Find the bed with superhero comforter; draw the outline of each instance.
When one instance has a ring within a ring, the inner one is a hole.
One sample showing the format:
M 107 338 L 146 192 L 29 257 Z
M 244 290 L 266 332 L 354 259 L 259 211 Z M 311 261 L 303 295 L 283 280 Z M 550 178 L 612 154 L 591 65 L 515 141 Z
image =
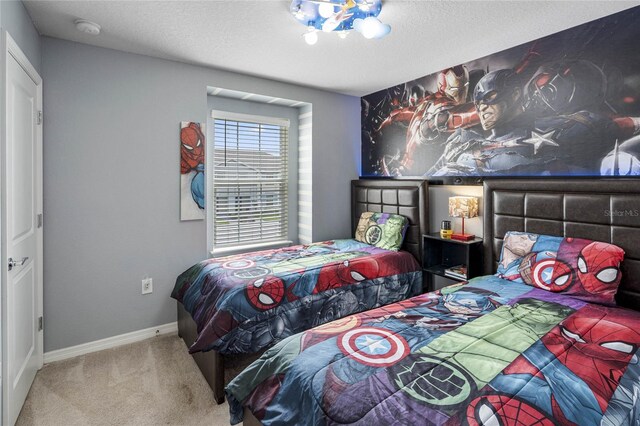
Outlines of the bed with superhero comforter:
M 640 424 L 640 312 L 614 306 L 611 296 L 620 281 L 620 263 L 624 252 L 616 246 L 581 239 L 550 237 L 524 233 L 507 234 L 498 273 L 335 321 L 290 337 L 275 345 L 226 386 L 232 425 L 242 420 L 246 409 L 265 425 L 425 425 L 554 425 L 558 424 L 603 425 Z
M 195 265 L 179 276 L 172 294 L 191 315 L 197 326 L 198 335 L 189 352 L 214 350 L 226 354 L 257 352 L 293 334 L 336 319 L 415 296 L 422 291 L 422 275 L 420 265 L 409 252 L 388 250 L 351 239 L 345 239 L 250 253 L 241 255 L 209 259 Z
M 227 386 L 232 425 L 242 420 L 244 405 L 265 425 L 398 425 L 439 424 L 552 425 L 556 424 L 605 425 L 640 424 L 640 367 L 637 350 L 640 345 L 640 313 L 622 308 L 605 307 L 491 276 L 474 279 L 468 284 L 424 295 L 339 320 L 288 338 L 272 348 Z

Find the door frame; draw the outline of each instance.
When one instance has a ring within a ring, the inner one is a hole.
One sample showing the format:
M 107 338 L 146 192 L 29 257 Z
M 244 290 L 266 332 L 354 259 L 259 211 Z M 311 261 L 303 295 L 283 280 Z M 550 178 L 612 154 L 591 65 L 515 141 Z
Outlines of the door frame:
M 6 124 L 7 94 L 7 80 L 8 60 L 9 56 L 13 57 L 37 86 L 37 111 L 43 111 L 43 80 L 15 41 L 7 31 L 3 30 L 1 34 L 1 45 L 2 65 L 0 69 L 0 130 L 0 163 L 0 239 L 1 243 L 0 258 L 0 294 L 2 373 L 2 386 L 1 390 L 2 400 L 2 424 L 9 424 L 8 411 L 8 396 L 7 392 L 8 366 L 6 361 L 8 357 L 7 332 L 7 309 L 6 286 L 8 273 L 7 262 L 8 256 L 6 242 L 7 231 L 4 219 L 8 201 L 7 196 L 6 156 L 8 133 Z M 37 171 L 36 210 L 37 214 L 43 214 L 43 125 L 36 125 L 36 167 Z M 36 303 L 38 316 L 43 316 L 43 226 L 36 228 L 37 240 L 36 266 L 37 276 Z M 43 339 L 44 331 L 39 331 L 37 339 L 38 350 L 36 356 L 38 360 L 38 368 L 43 367 Z

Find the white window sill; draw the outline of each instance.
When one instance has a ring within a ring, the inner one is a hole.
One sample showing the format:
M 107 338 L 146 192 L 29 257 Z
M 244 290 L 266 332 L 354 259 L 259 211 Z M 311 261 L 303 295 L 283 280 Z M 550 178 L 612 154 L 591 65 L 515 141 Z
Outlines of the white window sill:
M 272 241 L 260 243 L 244 245 L 240 246 L 226 247 L 212 250 L 210 253 L 211 257 L 219 257 L 255 251 L 263 250 L 280 248 L 290 246 L 293 244 L 293 241 L 287 240 L 280 240 L 278 241 Z

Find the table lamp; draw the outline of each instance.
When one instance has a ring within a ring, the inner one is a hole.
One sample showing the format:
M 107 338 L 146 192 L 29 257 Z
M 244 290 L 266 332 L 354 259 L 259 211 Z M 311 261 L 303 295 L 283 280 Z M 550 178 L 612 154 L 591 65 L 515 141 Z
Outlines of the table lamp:
M 449 197 L 449 217 L 462 217 L 462 230 L 460 234 L 455 233 L 450 237 L 453 239 L 465 241 L 471 240 L 475 238 L 475 236 L 471 234 L 465 234 L 464 227 L 464 222 L 465 218 L 472 218 L 478 216 L 478 197 L 462 196 L 456 196 L 452 197 Z

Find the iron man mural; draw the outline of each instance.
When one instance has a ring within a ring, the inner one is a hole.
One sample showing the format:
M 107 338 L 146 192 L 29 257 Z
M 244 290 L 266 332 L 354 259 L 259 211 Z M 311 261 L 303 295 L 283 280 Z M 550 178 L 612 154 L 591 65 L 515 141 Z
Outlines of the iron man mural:
M 415 177 L 480 176 L 621 176 L 640 175 L 640 43 L 640 6 L 525 44 L 362 97 L 362 176 L 411 176 Z

